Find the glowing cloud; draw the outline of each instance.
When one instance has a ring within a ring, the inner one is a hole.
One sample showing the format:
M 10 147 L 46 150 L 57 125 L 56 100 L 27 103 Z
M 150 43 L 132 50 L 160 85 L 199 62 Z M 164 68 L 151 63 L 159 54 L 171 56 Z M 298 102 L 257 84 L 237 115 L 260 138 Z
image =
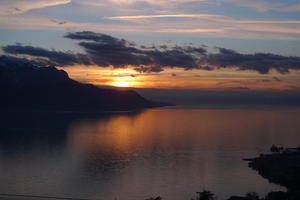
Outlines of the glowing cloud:
M 213 21 L 225 22 L 230 23 L 236 23 L 257 24 L 300 24 L 300 20 L 251 20 L 233 19 L 222 15 L 204 14 L 167 14 L 165 15 L 142 15 L 122 16 L 118 16 L 106 17 L 103 19 L 118 20 L 124 20 L 143 19 L 164 18 L 202 18 L 207 19 Z
M 1 15 L 20 14 L 24 13 L 30 10 L 35 9 L 64 4 L 70 3 L 73 0 L 28 0 L 24 1 L 20 0 L 11 0 L 9 1 L 5 0 L 0 2 L 0 11 Z
M 221 15 L 202 14 L 201 14 L 168 14 L 164 15 L 144 15 L 126 16 L 121 16 L 105 17 L 105 19 L 118 20 L 122 20 L 139 19 L 143 19 L 160 18 L 207 18 L 216 17 L 220 17 Z
M 155 32 L 166 32 L 181 33 L 211 33 L 224 32 L 224 30 L 222 29 L 162 29 Z

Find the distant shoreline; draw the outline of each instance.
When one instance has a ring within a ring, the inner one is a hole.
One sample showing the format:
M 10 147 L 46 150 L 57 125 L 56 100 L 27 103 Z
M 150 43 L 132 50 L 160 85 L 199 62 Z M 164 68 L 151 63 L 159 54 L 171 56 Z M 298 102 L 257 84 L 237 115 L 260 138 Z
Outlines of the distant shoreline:
M 295 109 L 300 110 L 300 105 L 273 105 L 253 104 L 240 104 L 236 105 L 220 104 L 197 104 L 193 105 L 177 105 L 167 106 L 157 107 L 153 109 L 176 109 L 181 110 L 179 109 L 187 110 L 191 110 L 196 109 L 194 110 L 201 109 L 241 109 L 246 110 L 257 109 L 262 110 L 281 109 Z

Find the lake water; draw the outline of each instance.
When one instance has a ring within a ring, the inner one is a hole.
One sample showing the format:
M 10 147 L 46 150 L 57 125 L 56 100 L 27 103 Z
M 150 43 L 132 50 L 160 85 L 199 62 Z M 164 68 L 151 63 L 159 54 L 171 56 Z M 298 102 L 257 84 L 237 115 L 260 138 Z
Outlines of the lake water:
M 287 146 L 300 146 L 300 109 L 288 108 L 216 108 L 194 107 L 171 107 L 169 108 L 151 109 L 136 113 L 110 114 L 89 116 L 67 115 L 58 114 L 48 115 L 26 114 L 2 114 L 0 149 L 0 193 L 23 194 L 113 200 L 140 200 L 159 195 L 168 200 L 190 200 L 196 192 L 204 188 L 213 191 L 220 199 L 225 199 L 231 195 L 242 195 L 250 191 L 255 191 L 262 195 L 270 191 L 284 189 L 265 180 L 254 171 L 247 167 L 247 163 L 241 159 L 256 156 L 268 150 L 272 144 Z

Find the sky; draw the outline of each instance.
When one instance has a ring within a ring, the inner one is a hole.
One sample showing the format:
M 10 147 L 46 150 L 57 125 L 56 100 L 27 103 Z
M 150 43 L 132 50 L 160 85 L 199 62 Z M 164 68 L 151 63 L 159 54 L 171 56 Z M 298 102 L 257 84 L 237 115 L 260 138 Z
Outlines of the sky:
M 71 78 L 82 82 L 109 86 L 147 88 L 185 89 L 273 90 L 292 90 L 300 88 L 300 0 L 84 0 L 0 0 L 0 54 L 25 58 L 41 65 L 53 65 L 68 72 Z

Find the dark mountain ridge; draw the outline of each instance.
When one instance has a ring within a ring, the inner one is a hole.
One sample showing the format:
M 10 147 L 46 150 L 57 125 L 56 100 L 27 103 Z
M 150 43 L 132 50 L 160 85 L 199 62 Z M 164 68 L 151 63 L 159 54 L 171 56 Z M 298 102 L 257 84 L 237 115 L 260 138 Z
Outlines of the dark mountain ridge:
M 8 109 L 42 110 L 55 111 L 85 111 L 89 112 L 108 111 L 123 111 L 134 110 L 153 107 L 153 103 L 147 100 L 134 91 L 119 91 L 111 89 L 105 89 L 89 84 L 83 84 L 69 78 L 68 74 L 64 70 L 59 70 L 54 67 L 39 67 L 38 64 L 32 62 L 25 59 L 7 56 L 0 56 L 0 90 L 1 92 L 0 107 Z

